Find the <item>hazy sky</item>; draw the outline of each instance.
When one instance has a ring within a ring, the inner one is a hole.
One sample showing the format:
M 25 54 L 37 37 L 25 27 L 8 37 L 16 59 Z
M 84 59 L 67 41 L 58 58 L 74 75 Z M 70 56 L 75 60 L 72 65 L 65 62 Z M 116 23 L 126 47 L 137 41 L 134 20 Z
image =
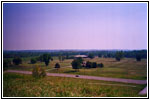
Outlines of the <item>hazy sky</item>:
M 3 44 L 4 50 L 15 50 L 50 49 L 147 49 L 147 3 L 33 3 L 3 3 Z

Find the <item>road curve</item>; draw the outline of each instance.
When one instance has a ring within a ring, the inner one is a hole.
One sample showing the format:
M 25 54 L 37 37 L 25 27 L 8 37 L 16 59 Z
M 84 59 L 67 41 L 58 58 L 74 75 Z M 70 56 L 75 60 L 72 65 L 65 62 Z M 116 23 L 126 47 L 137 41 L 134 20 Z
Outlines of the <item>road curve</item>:
M 78 78 L 85 79 L 100 80 L 107 81 L 120 82 L 127 83 L 142 84 L 147 84 L 147 80 L 138 80 L 128 79 L 114 78 L 103 77 L 93 76 L 79 75 L 79 77 L 74 76 L 76 75 L 67 74 L 53 73 L 47 73 L 47 76 L 51 76 L 66 77 Z M 32 72 L 31 71 L 27 71 L 13 70 L 8 70 L 4 72 L 8 72 L 21 73 L 24 74 L 32 74 Z

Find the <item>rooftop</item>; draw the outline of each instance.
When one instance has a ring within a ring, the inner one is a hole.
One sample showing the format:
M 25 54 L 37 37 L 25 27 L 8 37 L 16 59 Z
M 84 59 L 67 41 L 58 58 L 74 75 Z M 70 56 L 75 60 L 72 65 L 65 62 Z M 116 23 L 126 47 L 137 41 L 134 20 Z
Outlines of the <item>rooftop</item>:
M 88 56 L 85 55 L 76 55 L 73 57 L 82 57 L 83 58 Z

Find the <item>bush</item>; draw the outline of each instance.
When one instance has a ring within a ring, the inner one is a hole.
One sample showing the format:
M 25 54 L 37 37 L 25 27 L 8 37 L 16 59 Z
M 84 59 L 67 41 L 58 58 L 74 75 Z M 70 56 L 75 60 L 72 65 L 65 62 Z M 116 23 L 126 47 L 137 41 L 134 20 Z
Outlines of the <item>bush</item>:
M 96 68 L 97 67 L 97 63 L 95 62 L 92 63 L 92 68 Z
M 3 67 L 4 69 L 2 70 L 6 70 L 11 64 L 11 60 L 8 59 L 4 59 L 3 62 Z
M 136 60 L 139 61 L 141 61 L 141 55 L 139 54 L 136 55 Z
M 88 61 L 87 60 L 86 67 L 87 68 L 92 68 L 92 63 Z
M 55 68 L 59 69 L 60 68 L 60 64 L 58 63 L 56 63 L 55 66 Z
M 18 57 L 13 59 L 13 63 L 16 65 L 18 65 L 22 63 L 22 59 Z
M 41 78 L 46 76 L 46 73 L 44 69 L 40 67 L 37 67 L 33 68 L 32 72 L 32 76 L 35 78 Z
M 116 52 L 116 56 L 115 57 L 117 61 L 120 61 L 123 57 L 123 52 L 121 50 L 120 52 Z
M 101 63 L 97 65 L 99 66 L 97 67 L 103 68 L 105 66 L 103 65 L 105 64 Z
M 31 58 L 30 62 L 32 63 L 30 64 L 35 64 L 36 63 L 36 59 L 35 58 Z

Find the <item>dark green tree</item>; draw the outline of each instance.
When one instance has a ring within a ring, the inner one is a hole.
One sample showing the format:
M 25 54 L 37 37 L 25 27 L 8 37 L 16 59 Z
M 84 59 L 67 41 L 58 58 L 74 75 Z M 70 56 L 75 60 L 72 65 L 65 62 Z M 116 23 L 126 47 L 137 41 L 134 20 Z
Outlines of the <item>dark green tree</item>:
M 43 59 L 46 65 L 47 67 L 51 58 L 50 54 L 43 54 Z
M 62 61 L 66 60 L 65 59 L 64 55 L 63 57 L 62 55 Z
M 60 68 L 60 64 L 58 63 L 56 63 L 55 66 L 55 68 L 59 69 Z
M 79 57 L 75 59 L 81 63 L 83 63 L 83 59 L 80 57 Z
M 92 62 L 92 68 L 96 68 L 97 67 L 97 63 L 96 62 Z
M 31 64 L 35 64 L 36 63 L 36 59 L 35 58 L 31 58 L 30 62 Z
M 123 57 L 123 52 L 121 51 L 117 52 L 116 51 L 116 56 L 115 57 L 117 61 L 120 61 Z
M 5 71 L 11 64 L 11 60 L 9 59 L 4 59 L 3 62 L 3 67 Z
M 86 68 L 92 68 L 92 63 L 88 61 L 86 63 Z
M 66 59 L 69 59 L 69 54 L 66 54 Z
M 98 57 L 101 58 L 102 56 L 102 54 L 98 54 Z
M 58 56 L 60 62 L 62 59 L 61 55 Z
M 52 61 L 52 58 L 50 54 L 46 53 L 40 56 L 40 60 L 43 62 L 45 62 L 45 64 L 47 67 L 50 61 L 51 59 Z
M 141 61 L 141 55 L 140 54 L 136 54 L 136 59 L 137 61 Z
M 13 59 L 13 64 L 18 65 L 22 63 L 22 59 L 19 57 L 17 57 Z
M 105 66 L 103 65 L 105 64 L 101 63 L 97 65 L 98 67 L 103 68 Z
M 74 59 L 71 64 L 73 69 L 76 69 L 74 70 L 79 71 L 79 69 L 81 66 L 81 64 L 78 60 Z
M 93 53 L 89 53 L 88 56 L 89 58 L 93 59 L 94 58 L 94 54 Z

